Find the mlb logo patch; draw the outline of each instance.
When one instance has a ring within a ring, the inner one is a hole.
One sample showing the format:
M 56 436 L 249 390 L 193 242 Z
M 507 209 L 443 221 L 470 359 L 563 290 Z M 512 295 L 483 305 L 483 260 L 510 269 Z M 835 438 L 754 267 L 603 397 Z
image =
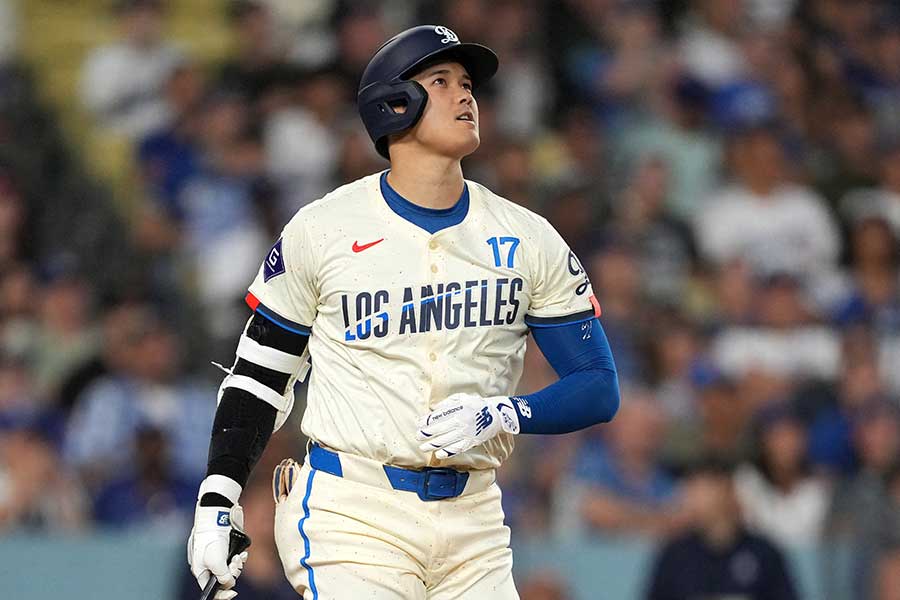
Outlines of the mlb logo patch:
M 286 272 L 282 249 L 282 240 L 280 237 L 275 243 L 268 253 L 264 262 L 264 283 L 273 278 Z
M 230 516 L 228 511 L 219 511 L 217 518 L 217 525 L 222 526 L 230 526 Z

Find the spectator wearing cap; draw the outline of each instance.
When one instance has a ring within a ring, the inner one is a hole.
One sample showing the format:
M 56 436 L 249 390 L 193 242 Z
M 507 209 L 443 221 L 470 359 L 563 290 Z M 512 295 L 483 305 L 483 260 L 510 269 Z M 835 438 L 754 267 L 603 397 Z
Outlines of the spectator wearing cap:
M 736 382 L 705 358 L 697 360 L 690 368 L 690 382 L 696 396 L 697 419 L 677 431 L 668 441 L 668 458 L 676 467 L 686 468 L 705 456 L 714 455 L 736 463 L 749 458 L 752 453 L 751 419 L 753 414 L 746 395 L 741 393 Z
M 712 194 L 695 216 L 694 228 L 702 255 L 710 264 L 718 266 L 736 259 L 745 260 L 756 273 L 784 272 L 809 278 L 808 285 L 814 288 L 833 274 L 840 249 L 839 232 L 821 198 L 809 188 L 789 181 L 788 176 L 791 167 L 776 130 L 769 125 L 752 127 L 738 132 L 732 138 L 729 149 L 731 170 L 735 178 L 734 182 Z
M 756 416 L 755 433 L 756 459 L 739 467 L 735 474 L 735 488 L 745 524 L 749 530 L 765 536 L 785 547 L 813 548 L 820 538 L 830 498 L 830 490 L 824 481 L 813 476 L 807 454 L 807 427 L 790 404 L 782 403 L 766 407 Z
M 167 123 L 171 116 L 163 96 L 164 84 L 181 58 L 181 52 L 162 38 L 162 29 L 165 9 L 163 0 L 115 0 L 114 13 L 121 36 L 119 41 L 93 49 L 87 57 L 82 68 L 81 100 L 101 128 L 136 139 Z
M 692 519 L 691 530 L 667 540 L 656 556 L 645 596 L 646 600 L 683 600 L 689 598 L 738 598 L 750 600 L 795 600 L 798 596 L 783 553 L 766 538 L 748 531 L 743 527 L 730 466 L 716 462 L 707 462 L 694 467 L 684 483 L 685 503 Z

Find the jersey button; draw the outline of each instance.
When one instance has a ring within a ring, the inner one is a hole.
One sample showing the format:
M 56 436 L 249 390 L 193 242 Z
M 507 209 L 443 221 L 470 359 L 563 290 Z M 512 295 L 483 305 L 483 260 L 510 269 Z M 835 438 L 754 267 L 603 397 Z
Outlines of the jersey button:
M 433 273 L 437 273 L 438 269 L 437 265 L 432 264 L 431 267 L 431 272 Z
M 437 355 L 433 352 L 432 351 L 429 355 L 429 359 L 433 362 L 435 362 L 437 359 Z
M 437 249 L 439 245 L 437 241 L 432 240 L 429 244 L 429 248 L 433 250 Z

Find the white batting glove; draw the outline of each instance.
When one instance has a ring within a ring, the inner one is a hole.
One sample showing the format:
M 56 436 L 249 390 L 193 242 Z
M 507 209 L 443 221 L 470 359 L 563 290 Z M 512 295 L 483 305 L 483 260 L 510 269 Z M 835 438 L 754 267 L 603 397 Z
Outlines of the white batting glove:
M 236 555 L 228 562 L 229 535 L 232 528 L 243 532 L 243 512 L 240 505 L 235 504 L 230 510 L 224 507 L 200 506 L 199 501 L 195 511 L 195 521 L 187 545 L 188 562 L 192 573 L 197 579 L 201 589 L 205 587 L 210 577 L 215 575 L 221 587 L 214 596 L 214 600 L 230 600 L 238 594 L 232 589 L 249 555 L 246 551 Z
M 419 419 L 416 440 L 423 442 L 419 449 L 425 452 L 434 451 L 436 458 L 443 459 L 468 450 L 493 438 L 501 432 L 518 434 L 520 429 L 518 416 L 509 397 L 499 396 L 484 398 L 477 395 L 462 393 L 455 393 L 440 403 L 428 414 Z

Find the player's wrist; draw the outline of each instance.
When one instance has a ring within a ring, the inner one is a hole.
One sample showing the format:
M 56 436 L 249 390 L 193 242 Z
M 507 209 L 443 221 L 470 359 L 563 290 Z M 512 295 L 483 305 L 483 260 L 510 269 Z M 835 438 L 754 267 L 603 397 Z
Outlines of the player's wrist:
M 206 477 L 201 484 L 198 493 L 199 506 L 207 506 L 230 507 L 238 503 L 242 490 L 242 486 L 236 481 L 224 475 L 213 474 Z
M 203 494 L 199 500 L 199 506 L 205 507 L 231 508 L 234 504 L 233 502 L 221 494 L 208 492 L 208 493 Z
M 498 396 L 485 399 L 497 414 L 501 431 L 505 433 L 516 435 L 521 431 L 518 413 L 514 406 L 514 402 L 509 396 Z

